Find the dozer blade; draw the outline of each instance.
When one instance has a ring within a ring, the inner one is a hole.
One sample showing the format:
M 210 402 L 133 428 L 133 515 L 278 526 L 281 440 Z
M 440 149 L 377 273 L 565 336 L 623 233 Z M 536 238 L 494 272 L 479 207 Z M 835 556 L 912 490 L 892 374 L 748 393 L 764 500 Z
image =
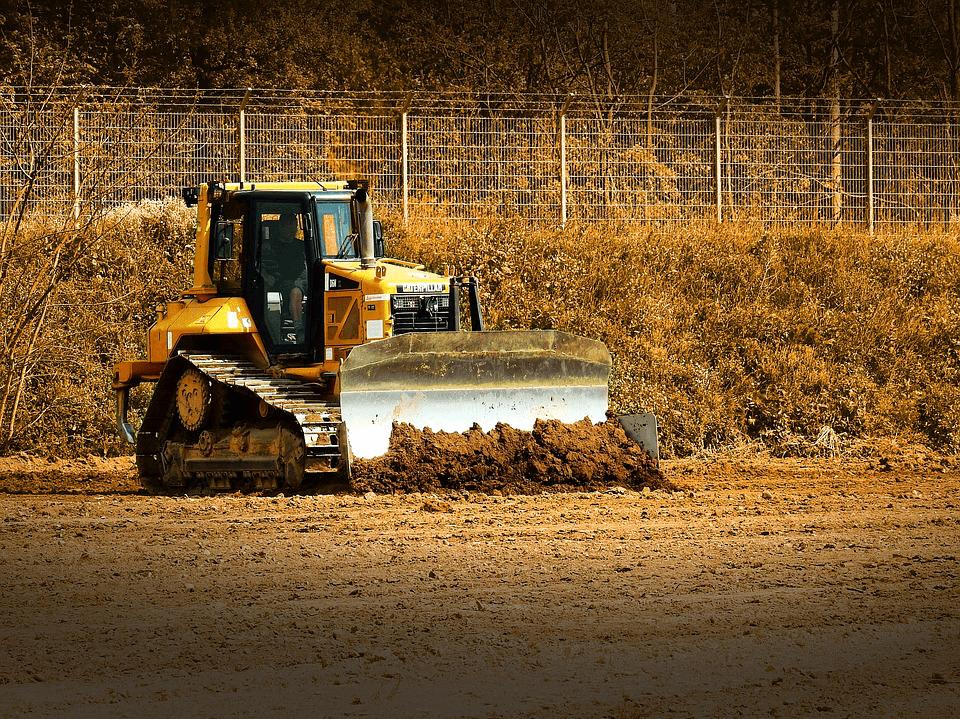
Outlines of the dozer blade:
M 493 331 L 484 332 L 410 333 L 354 347 L 341 367 L 341 411 L 353 455 L 366 459 L 386 453 L 394 421 L 436 431 L 463 432 L 476 423 L 486 432 L 500 422 L 521 430 L 532 430 L 536 419 L 553 419 L 572 423 L 587 418 L 596 423 L 606 419 L 611 358 L 605 346 L 600 342 L 557 331 Z

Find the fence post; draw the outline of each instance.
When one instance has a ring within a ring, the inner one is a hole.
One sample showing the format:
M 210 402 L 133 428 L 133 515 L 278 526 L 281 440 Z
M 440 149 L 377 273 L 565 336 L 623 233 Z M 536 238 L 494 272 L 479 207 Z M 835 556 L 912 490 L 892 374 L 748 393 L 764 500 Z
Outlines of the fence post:
M 873 119 L 880 100 L 876 100 L 871 106 L 868 111 L 866 130 L 866 173 L 868 216 L 868 227 L 870 235 L 874 234 L 875 226 L 874 170 L 873 141 Z
M 569 93 L 565 99 L 564 103 L 560 111 L 560 125 L 559 130 L 560 138 L 560 178 L 561 182 L 560 211 L 560 224 L 561 228 L 565 228 L 567 221 L 567 202 L 568 180 L 568 173 L 566 153 L 566 115 L 570 104 L 574 97 L 574 93 Z
M 400 178 L 399 176 L 402 209 L 403 225 L 407 226 L 409 219 L 409 148 L 408 117 L 413 101 L 413 93 L 408 91 L 402 99 L 402 103 L 399 107 L 400 121 Z
M 238 125 L 237 129 L 238 135 L 238 179 L 241 184 L 246 181 L 246 154 L 245 109 L 250 98 L 251 92 L 251 88 L 247 88 L 239 108 L 238 117 Z
M 81 190 L 80 169 L 80 110 L 76 106 L 73 111 L 73 207 L 72 212 L 75 220 L 79 220 L 81 199 L 80 194 Z
M 239 147 L 238 168 L 239 179 L 240 183 L 244 183 L 246 178 L 245 175 L 246 156 L 245 139 L 245 110 L 240 109 L 238 119 L 238 143 Z
M 403 222 L 405 226 L 409 223 L 409 196 L 408 173 L 408 110 L 405 108 L 401 114 L 401 180 L 402 200 Z
M 560 115 L 560 153 L 561 203 L 560 212 L 561 228 L 565 227 L 567 219 L 567 174 L 566 151 L 566 114 Z
M 867 189 L 868 211 L 868 225 L 870 234 L 874 234 L 875 224 L 874 183 L 873 133 L 873 118 L 869 117 L 867 121 Z
M 721 149 L 721 118 L 718 113 L 715 119 L 715 187 L 716 217 L 718 224 L 723 222 L 722 202 Z

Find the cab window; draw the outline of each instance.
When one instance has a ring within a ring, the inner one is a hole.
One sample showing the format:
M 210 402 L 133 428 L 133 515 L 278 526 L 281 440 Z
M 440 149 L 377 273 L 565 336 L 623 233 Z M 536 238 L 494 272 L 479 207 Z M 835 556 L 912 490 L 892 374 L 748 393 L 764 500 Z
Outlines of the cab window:
M 211 254 L 211 261 L 214 266 L 213 276 L 220 292 L 230 292 L 239 291 L 241 284 L 241 262 L 243 247 L 243 223 L 246 207 L 242 202 L 232 201 L 224 205 L 214 227 L 213 250 Z
M 321 253 L 324 258 L 356 259 L 358 255 L 358 237 L 353 233 L 350 202 L 316 202 L 317 224 L 319 231 L 319 242 Z

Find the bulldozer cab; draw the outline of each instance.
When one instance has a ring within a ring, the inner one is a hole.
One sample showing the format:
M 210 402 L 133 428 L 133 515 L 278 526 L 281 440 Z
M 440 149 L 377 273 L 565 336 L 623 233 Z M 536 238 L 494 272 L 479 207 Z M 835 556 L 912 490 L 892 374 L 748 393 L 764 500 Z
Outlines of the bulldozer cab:
M 219 294 L 239 294 L 246 300 L 269 353 L 274 356 L 297 355 L 315 361 L 323 356 L 323 308 L 324 280 L 323 259 L 354 260 L 359 253 L 351 192 L 308 193 L 240 191 L 234 193 L 221 205 L 214 207 L 211 225 L 211 272 Z

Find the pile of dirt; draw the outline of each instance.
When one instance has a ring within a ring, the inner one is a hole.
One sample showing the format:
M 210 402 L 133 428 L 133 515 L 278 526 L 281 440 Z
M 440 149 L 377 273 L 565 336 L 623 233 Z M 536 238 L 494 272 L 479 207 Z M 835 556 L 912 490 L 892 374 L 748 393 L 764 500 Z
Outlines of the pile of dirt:
M 646 452 L 627 437 L 617 422 L 594 425 L 587 420 L 572 424 L 549 420 L 537 422 L 532 432 L 518 430 L 501 423 L 487 433 L 477 426 L 464 433 L 422 431 L 404 423 L 394 425 L 388 454 L 372 460 L 356 460 L 353 467 L 353 488 L 360 492 L 373 491 L 379 493 L 461 491 L 492 493 L 531 494 L 546 491 L 579 491 L 603 489 L 614 485 L 636 490 L 646 487 L 672 489 L 672 484 L 665 480 Z

